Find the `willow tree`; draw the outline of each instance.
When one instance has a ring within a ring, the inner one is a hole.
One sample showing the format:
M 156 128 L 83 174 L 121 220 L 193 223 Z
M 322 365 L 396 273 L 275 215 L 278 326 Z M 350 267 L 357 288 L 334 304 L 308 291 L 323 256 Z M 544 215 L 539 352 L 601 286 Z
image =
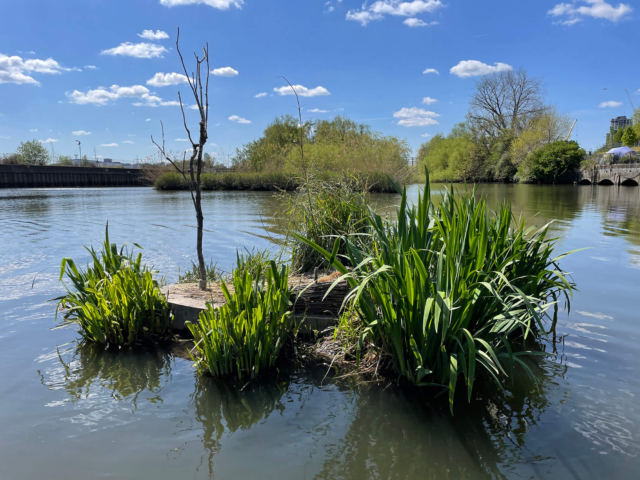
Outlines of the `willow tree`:
M 189 74 L 179 47 L 179 28 L 176 43 L 176 49 L 181 61 L 182 67 L 197 108 L 199 115 L 199 121 L 196 141 L 187 123 L 183 102 L 180 91 L 178 94 L 184 127 L 191 145 L 190 153 L 184 152 L 182 160 L 174 159 L 166 152 L 164 128 L 161 121 L 162 135 L 162 145 L 156 143 L 152 135 L 151 140 L 159 150 L 162 157 L 168 161 L 183 177 L 188 188 L 196 211 L 197 227 L 197 251 L 199 272 L 200 278 L 198 287 L 202 290 L 207 290 L 206 267 L 203 252 L 203 225 L 204 219 L 202 211 L 201 192 L 201 176 L 204 163 L 204 147 L 208 138 L 208 91 L 210 70 L 209 61 L 209 51 L 208 42 L 203 48 L 203 57 L 194 53 L 196 71 Z M 206 78 L 203 84 L 201 68 L 206 66 Z

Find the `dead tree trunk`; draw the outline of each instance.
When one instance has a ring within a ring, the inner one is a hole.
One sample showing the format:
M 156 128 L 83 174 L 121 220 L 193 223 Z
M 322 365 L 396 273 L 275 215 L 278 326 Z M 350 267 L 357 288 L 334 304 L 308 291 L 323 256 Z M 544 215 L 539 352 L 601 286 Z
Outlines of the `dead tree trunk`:
M 161 121 L 162 133 L 162 147 L 151 138 L 152 142 L 157 146 L 163 158 L 170 162 L 173 166 L 183 177 L 187 185 L 196 211 L 197 227 L 197 247 L 198 265 L 200 277 L 199 286 L 202 291 L 207 289 L 206 266 L 203 253 L 203 227 L 204 217 L 202 212 L 201 177 L 203 163 L 204 147 L 208 139 L 208 91 L 210 70 L 209 63 L 209 54 L 208 43 L 203 49 L 203 58 L 193 53 L 196 60 L 196 71 L 189 75 L 179 48 L 179 28 L 175 47 L 180 57 L 182 66 L 200 116 L 198 142 L 193 141 L 190 129 L 188 128 L 183 104 L 180 92 L 178 93 L 184 126 L 192 146 L 192 151 L 188 160 L 186 151 L 183 155 L 181 166 L 178 159 L 172 159 L 165 149 L 165 141 L 164 128 Z M 203 86 L 201 71 L 203 63 L 206 67 L 206 81 Z

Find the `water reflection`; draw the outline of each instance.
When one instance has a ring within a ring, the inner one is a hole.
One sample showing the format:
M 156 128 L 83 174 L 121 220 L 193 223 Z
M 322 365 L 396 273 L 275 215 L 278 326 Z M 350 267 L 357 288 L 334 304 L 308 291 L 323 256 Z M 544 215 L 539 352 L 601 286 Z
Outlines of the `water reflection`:
M 114 400 L 120 402 L 125 401 L 133 406 L 133 410 L 137 410 L 139 399 L 143 394 L 143 400 L 153 403 L 162 403 L 161 391 L 164 386 L 171 381 L 171 366 L 173 359 L 170 350 L 160 348 L 138 347 L 119 350 L 89 343 L 78 345 L 75 349 L 62 352 L 57 348 L 56 352 L 59 364 L 43 373 L 37 371 L 41 376 L 42 383 L 51 390 L 63 390 L 68 394 L 67 402 L 74 404 L 104 396 L 105 391 Z M 71 356 L 67 360 L 63 357 Z

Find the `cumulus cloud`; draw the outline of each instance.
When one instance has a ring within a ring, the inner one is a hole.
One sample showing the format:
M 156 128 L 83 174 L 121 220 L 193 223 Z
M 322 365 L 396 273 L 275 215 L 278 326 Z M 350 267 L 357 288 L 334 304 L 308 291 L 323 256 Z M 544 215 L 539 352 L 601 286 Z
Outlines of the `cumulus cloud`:
M 598 108 L 619 107 L 623 105 L 623 103 L 622 102 L 614 101 L 607 101 L 599 104 Z
M 310 89 L 301 85 L 294 85 L 293 87 L 299 96 L 308 97 L 321 96 L 330 95 L 330 92 L 326 89 L 324 87 L 320 86 Z M 274 88 L 274 92 L 275 92 L 282 96 L 289 95 L 294 95 L 294 93 L 290 86 L 282 86 L 284 87 Z
M 431 68 L 428 68 L 423 71 L 423 74 L 432 74 L 430 73 L 438 74 L 439 76 L 439 71 L 435 69 Z
M 420 27 L 433 26 L 438 25 L 438 22 L 434 21 L 430 22 L 424 22 L 423 20 L 416 18 L 409 18 L 405 20 L 402 23 L 412 28 Z
M 326 113 L 330 111 L 328 110 L 321 110 L 317 108 L 313 108 L 315 109 L 309 109 L 306 111 L 313 113 Z
M 87 132 L 83 130 L 79 130 L 77 131 L 73 131 L 72 134 L 76 136 L 89 135 L 91 135 L 92 132 Z
M 241 9 L 244 4 L 244 0 L 160 0 L 160 4 L 170 7 L 176 6 L 187 5 L 198 5 L 200 4 L 207 5 L 220 10 L 228 10 L 232 5 L 236 8 Z
M 398 125 L 410 127 L 419 126 L 425 126 L 436 125 L 439 123 L 433 118 L 441 116 L 439 114 L 416 107 L 406 108 L 406 107 L 395 113 L 392 116 L 399 119 Z
M 370 5 L 364 4 L 360 10 L 349 10 L 346 15 L 346 19 L 359 22 L 362 26 L 366 26 L 369 22 L 382 19 L 387 15 L 411 17 L 424 13 L 432 13 L 445 5 L 439 0 L 415 0 L 411 1 L 391 0 L 378 0 Z M 430 24 L 416 18 L 411 18 L 409 22 L 405 21 L 404 23 L 411 27 L 425 26 Z
M 148 118 L 144 121 L 148 122 L 151 121 L 151 118 Z
M 134 142 L 132 141 L 127 140 L 122 142 L 124 144 L 134 144 Z
M 118 147 L 118 144 L 116 143 L 111 143 L 107 144 L 101 144 L 100 147 Z
M 603 0 L 581 0 L 573 3 L 560 3 L 546 13 L 552 16 L 558 18 L 558 21 L 553 23 L 564 25 L 572 25 L 581 21 L 588 17 L 599 19 L 604 19 L 615 23 L 626 18 L 634 11 L 630 5 L 621 3 L 615 7 Z
M 428 138 L 432 136 L 431 134 L 425 133 L 420 135 L 422 136 L 420 137 Z
M 223 68 L 218 68 L 211 71 L 212 74 L 218 76 L 228 77 L 232 77 L 237 76 L 239 72 L 236 70 L 230 67 L 221 67 Z
M 255 98 L 262 98 L 267 96 L 267 93 L 263 92 L 261 93 L 259 93 L 255 95 Z
M 155 33 L 153 30 L 144 30 L 142 34 L 138 34 L 138 36 L 144 39 L 155 41 L 169 38 L 169 35 L 165 32 L 157 29 Z
M 512 70 L 511 66 L 507 64 L 498 62 L 491 66 L 476 60 L 465 60 L 467 61 L 462 61 L 458 64 L 450 69 L 450 73 L 458 76 L 461 78 L 465 78 L 475 76 L 480 76 L 498 72 Z
M 129 42 L 123 42 L 117 47 L 101 51 L 101 54 L 106 55 L 117 56 L 115 55 L 128 56 L 138 58 L 149 58 L 162 57 L 163 53 L 167 52 L 166 48 L 160 45 L 142 42 L 136 44 Z
M 188 81 L 187 77 L 183 74 L 177 73 L 160 73 L 162 72 L 154 74 L 156 75 L 147 81 L 146 84 L 152 86 L 156 87 L 160 87 L 180 84 L 183 83 L 187 83 Z
M 38 142 L 43 143 L 54 143 L 58 141 L 57 139 L 49 138 L 45 140 L 41 140 Z
M 93 65 L 86 65 L 84 68 L 94 70 L 99 68 Z
M 424 97 L 422 103 L 428 105 L 438 102 L 438 100 L 430 97 Z
M 251 121 L 244 118 L 240 117 L 236 115 L 231 115 L 233 116 L 228 117 L 228 121 L 229 119 L 230 121 L 242 124 L 249 124 L 252 122 Z
M 79 70 L 76 68 L 64 68 L 56 61 L 51 58 L 45 60 L 35 59 L 28 59 L 24 60 L 18 56 L 8 56 L 4 54 L 0 54 L 0 83 L 29 84 L 39 85 L 39 82 L 31 76 L 32 73 L 51 74 L 59 74 L 64 71 Z
M 126 87 L 122 87 L 117 85 L 113 85 L 108 89 L 101 87 L 85 92 L 81 92 L 75 89 L 72 93 L 67 92 L 66 95 L 69 99 L 70 103 L 83 104 L 92 104 L 100 106 L 119 99 L 120 98 L 138 98 L 140 101 L 133 103 L 134 106 L 148 106 L 152 107 L 167 106 L 178 106 L 180 102 L 174 101 L 164 101 L 159 97 L 150 93 L 149 89 L 141 85 L 137 85 Z

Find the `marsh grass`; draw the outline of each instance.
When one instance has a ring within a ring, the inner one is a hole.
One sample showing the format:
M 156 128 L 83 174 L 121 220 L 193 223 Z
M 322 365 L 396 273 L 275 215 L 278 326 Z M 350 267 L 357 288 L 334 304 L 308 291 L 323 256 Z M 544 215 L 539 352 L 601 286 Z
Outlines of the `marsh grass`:
M 195 340 L 193 359 L 199 372 L 203 374 L 208 373 L 215 377 L 234 378 L 242 381 L 254 379 L 263 371 L 273 366 L 283 345 L 296 332 L 296 324 L 290 312 L 292 289 L 288 284 L 289 268 L 283 265 L 280 270 L 273 260 L 263 276 L 260 267 L 255 276 L 245 270 L 236 269 L 233 274 L 233 294 L 229 290 L 224 280 L 221 285 L 226 301 L 225 305 L 215 308 L 208 304 L 207 309 L 201 313 L 198 324 L 186 323 Z
M 92 262 L 86 269 L 78 268 L 72 258 L 63 258 L 60 273 L 60 282 L 66 274 L 73 288 L 65 284 L 67 294 L 58 298 L 58 311 L 63 311 L 64 321 L 77 324 L 84 339 L 102 344 L 128 345 L 136 342 L 139 337 L 166 336 L 171 332 L 172 320 L 166 300 L 160 291 L 159 284 L 153 276 L 155 272 L 142 263 L 142 254 L 127 250 L 125 245 L 118 250 L 116 244 L 110 243 L 107 224 L 102 251 L 98 254 L 93 247 L 85 247 L 91 256 Z
M 366 207 L 372 240 L 370 248 L 364 248 L 359 238 L 347 235 L 335 240 L 331 251 L 298 234 L 298 239 L 323 254 L 353 287 L 344 303 L 352 303 L 365 327 L 359 338 L 357 358 L 364 342 L 372 342 L 393 358 L 393 368 L 398 375 L 419 386 L 434 386 L 448 389 L 451 412 L 458 382 L 463 382 L 470 402 L 476 378 L 493 378 L 501 387 L 501 380 L 513 375 L 514 367 L 519 366 L 533 378 L 524 357 L 545 354 L 527 349 L 525 342 L 538 340 L 556 327 L 559 299 L 564 296 L 568 307 L 575 285 L 569 282 L 557 262 L 565 255 L 553 258 L 555 240 L 546 240 L 549 224 L 537 230 L 525 226 L 524 221 L 515 221 L 509 204 L 502 204 L 498 212 L 489 212 L 484 200 L 471 195 L 455 196 L 451 189 L 438 206 L 432 203 L 427 171 L 425 189 L 414 206 L 407 206 L 406 187 L 403 191 L 397 222 L 385 222 L 370 206 Z M 346 250 L 346 262 L 339 256 L 342 247 Z M 355 266 L 350 273 L 347 263 Z

